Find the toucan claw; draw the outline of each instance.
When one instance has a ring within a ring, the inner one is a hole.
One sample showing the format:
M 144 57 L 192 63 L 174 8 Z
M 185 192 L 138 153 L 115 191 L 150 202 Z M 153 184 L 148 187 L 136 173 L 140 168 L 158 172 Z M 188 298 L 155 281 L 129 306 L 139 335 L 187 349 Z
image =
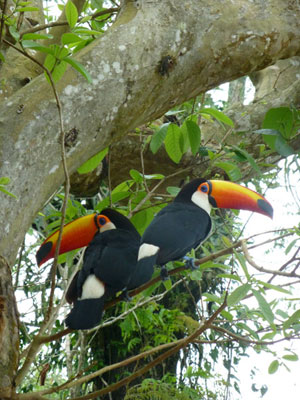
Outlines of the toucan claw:
M 168 271 L 166 267 L 167 266 L 163 266 L 162 265 L 160 274 L 162 281 L 165 281 L 169 279 L 169 276 Z
M 133 298 L 133 297 L 130 296 L 128 292 L 128 289 L 126 288 L 124 288 L 121 293 L 119 297 L 120 297 L 120 299 L 124 300 L 122 301 L 131 302 Z
M 197 269 L 197 266 L 195 264 L 195 259 L 191 257 L 187 256 L 184 256 L 183 259 L 185 260 L 185 264 L 188 268 L 192 270 L 192 271 Z

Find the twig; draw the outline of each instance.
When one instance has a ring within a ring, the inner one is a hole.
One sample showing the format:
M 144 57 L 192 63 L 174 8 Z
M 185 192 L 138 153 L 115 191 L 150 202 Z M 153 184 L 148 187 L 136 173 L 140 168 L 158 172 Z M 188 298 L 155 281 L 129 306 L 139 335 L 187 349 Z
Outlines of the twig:
M 178 170 L 174 173 L 167 176 L 160 180 L 147 194 L 138 205 L 134 209 L 129 215 L 128 218 L 130 218 L 131 217 L 133 213 L 137 213 L 142 207 L 154 194 L 158 187 L 168 179 L 175 176 L 187 171 L 191 169 L 193 167 L 189 167 L 182 169 Z
M 257 270 L 261 272 L 267 273 L 270 274 L 283 276 L 287 277 L 300 278 L 300 275 L 297 274 L 292 272 L 286 272 L 278 270 L 273 270 L 267 269 L 258 265 L 253 259 L 250 255 L 248 249 L 244 240 L 242 240 L 241 243 L 244 255 L 249 264 Z
M 140 150 L 140 157 L 142 172 L 144 185 L 146 189 L 147 193 L 149 193 L 149 190 L 145 176 L 144 156 L 145 143 L 142 143 L 142 136 L 140 132 L 140 141 L 141 145 Z
M 220 313 L 226 306 L 227 294 L 223 303 L 208 320 L 201 322 L 199 328 L 195 330 L 192 334 L 185 338 L 179 341 L 177 345 L 156 358 L 148 364 L 137 371 L 131 375 L 108 387 L 95 392 L 89 394 L 85 396 L 78 397 L 72 400 L 87 400 L 92 399 L 105 394 L 112 392 L 134 380 L 148 371 L 157 365 L 160 364 L 166 359 L 191 343 L 196 337 L 200 336 L 203 332 L 209 328 L 212 323 Z
M 111 174 L 111 149 L 109 146 L 107 158 L 108 168 L 108 179 L 109 197 L 110 207 L 112 207 L 112 191 Z
M 300 251 L 300 247 L 298 247 L 298 248 L 290 259 L 280 267 L 279 271 L 283 271 L 289 264 L 296 260 L 299 260 L 296 257 L 299 251 Z M 276 275 L 273 275 L 268 281 L 268 283 L 271 283 L 273 279 L 274 279 Z M 297 265 L 296 268 L 293 272 L 297 269 Z
M 23 30 L 20 34 L 20 39 L 25 34 L 29 33 L 33 33 L 53 27 L 68 25 L 68 21 L 57 21 L 46 24 L 38 25 L 29 29 Z M 91 15 L 91 19 L 94 19 L 102 15 L 108 14 L 109 13 L 113 14 L 119 11 L 119 8 L 112 8 L 104 10 L 95 13 Z M 78 19 L 78 23 L 79 22 L 86 17 L 82 17 Z

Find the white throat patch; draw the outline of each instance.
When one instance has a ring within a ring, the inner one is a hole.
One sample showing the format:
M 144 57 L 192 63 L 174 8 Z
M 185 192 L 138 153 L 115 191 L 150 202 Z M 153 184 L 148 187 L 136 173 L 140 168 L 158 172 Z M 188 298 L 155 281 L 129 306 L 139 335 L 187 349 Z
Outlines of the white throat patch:
M 210 215 L 210 212 L 212 207 L 209 202 L 208 197 L 208 195 L 197 190 L 192 196 L 191 199 L 191 201 L 199 207 L 203 209 Z
M 84 283 L 82 287 L 82 293 L 80 300 L 95 298 L 100 298 L 104 295 L 105 291 L 105 287 L 103 283 L 94 275 L 93 274 L 88 276 Z
M 116 229 L 116 226 L 111 222 L 106 223 L 102 228 L 101 226 L 100 231 L 101 233 L 106 231 L 109 230 Z

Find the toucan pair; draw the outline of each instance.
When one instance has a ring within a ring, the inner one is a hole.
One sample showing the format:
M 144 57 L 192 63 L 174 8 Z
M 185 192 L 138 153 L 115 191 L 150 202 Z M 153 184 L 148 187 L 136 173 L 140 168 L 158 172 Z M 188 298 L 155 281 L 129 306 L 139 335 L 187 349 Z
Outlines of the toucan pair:
M 66 298 L 69 302 L 74 304 L 72 309 L 66 320 L 67 326 L 72 329 L 88 329 L 94 327 L 100 322 L 105 301 L 110 297 L 122 290 L 129 290 L 138 287 L 151 279 L 155 265 L 163 266 L 168 262 L 182 258 L 192 249 L 197 247 L 209 236 L 212 226 L 210 212 L 212 207 L 222 208 L 243 209 L 263 214 L 272 218 L 273 210 L 269 202 L 261 195 L 245 187 L 228 181 L 208 180 L 199 178 L 192 181 L 184 186 L 175 198 L 173 202 L 169 204 L 156 215 L 141 237 L 133 225 L 125 216 L 114 210 L 108 209 L 102 210 L 101 214 L 93 214 L 78 219 L 66 225 L 63 229 L 62 239 L 59 254 L 82 247 L 88 246 L 84 256 L 83 267 L 75 276 L 69 287 Z M 37 253 L 37 261 L 39 266 L 54 256 L 58 235 L 58 231 L 44 241 Z

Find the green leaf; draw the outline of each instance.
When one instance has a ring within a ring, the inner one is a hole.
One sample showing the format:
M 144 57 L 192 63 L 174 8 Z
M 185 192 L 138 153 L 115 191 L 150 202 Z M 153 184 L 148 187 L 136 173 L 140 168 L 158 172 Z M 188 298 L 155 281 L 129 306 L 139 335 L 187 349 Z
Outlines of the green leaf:
M 164 286 L 166 290 L 170 290 L 172 287 L 172 283 L 171 279 L 167 279 L 162 281 Z
M 177 163 L 178 164 L 179 163 L 182 156 L 182 153 L 180 144 L 181 132 L 179 127 L 175 124 L 171 123 L 168 127 L 168 128 L 165 140 L 165 145 L 166 151 L 173 162 Z
M 220 278 L 230 279 L 236 281 L 240 282 L 241 284 L 241 280 L 239 276 L 232 274 L 227 274 L 223 273 L 225 274 L 218 274 L 217 277 Z
M 221 299 L 217 296 L 213 294 L 209 293 L 204 293 L 203 296 L 204 299 L 208 301 L 216 302 L 217 304 L 221 304 Z
M 186 122 L 184 122 L 180 128 L 181 132 L 180 144 L 182 153 L 183 153 L 187 152 L 190 148 L 190 143 L 187 129 Z
M 296 239 L 289 243 L 290 244 L 286 247 L 285 251 L 285 254 L 288 254 L 294 247 L 296 243 L 299 239 L 300 238 Z
M 233 250 L 236 258 L 241 266 L 248 281 L 250 280 L 250 274 L 249 274 L 245 258 L 242 254 L 239 253 L 235 250 Z
M 252 289 L 252 292 L 258 302 L 260 310 L 267 321 L 271 324 L 273 323 L 274 319 L 274 315 L 270 307 L 270 306 L 263 296 L 259 291 Z
M 38 51 L 45 53 L 54 55 L 54 51 L 52 48 L 48 47 L 42 45 L 37 42 L 29 40 L 25 40 L 23 41 L 22 42 L 22 46 L 25 48 L 30 48 L 35 50 Z
M 108 152 L 108 147 L 98 153 L 83 164 L 77 169 L 77 172 L 81 174 L 85 174 L 90 172 L 94 170 L 100 163 L 104 158 Z
M 288 144 L 284 138 L 281 135 L 277 137 L 275 143 L 275 149 L 278 153 L 284 157 L 288 157 L 290 155 L 294 154 L 294 151 L 292 147 L 288 145 Z
M 58 82 L 61 79 L 65 72 L 67 67 L 67 63 L 63 61 L 59 60 L 58 61 L 55 66 L 51 74 L 54 81 L 54 82 Z M 46 78 L 48 78 L 48 76 L 46 73 Z
M 231 181 L 237 181 L 241 179 L 242 178 L 242 174 L 240 168 L 233 164 L 228 162 L 216 162 L 214 165 L 219 168 L 223 169 L 226 173 Z
M 241 301 L 247 294 L 251 287 L 252 286 L 248 283 L 247 283 L 238 287 L 228 296 L 227 300 L 227 304 L 228 306 L 232 306 Z
M 193 270 L 190 274 L 190 276 L 191 280 L 196 281 L 201 281 L 202 277 L 202 272 L 198 269 Z
M 5 58 L 2 52 L 0 50 L 0 60 L 4 62 L 5 62 Z
M 10 183 L 10 178 L 8 177 L 0 177 L 0 185 L 6 185 Z
M 120 192 L 112 194 L 111 197 L 112 204 L 114 204 L 130 196 L 130 192 L 126 191 L 122 192 Z M 95 210 L 101 212 L 101 210 L 102 210 L 107 207 L 110 206 L 110 199 L 111 198 L 107 197 L 101 201 L 95 206 Z
M 151 221 L 153 217 L 153 215 L 150 209 L 145 209 L 136 213 L 131 219 L 131 221 L 134 225 L 140 234 L 142 234 Z
M 143 182 L 143 178 L 142 174 L 138 171 L 134 169 L 131 169 L 129 173 L 130 173 L 130 175 L 134 180 L 135 181 L 139 183 L 142 183 Z
M 283 355 L 283 357 L 282 358 L 289 361 L 298 361 L 299 358 L 298 358 L 297 354 L 286 354 L 288 355 Z
M 285 289 L 280 287 L 280 286 L 273 285 L 267 282 L 266 282 L 259 280 L 258 279 L 258 283 L 259 283 L 265 287 L 269 289 L 272 289 L 285 294 L 291 294 L 291 292 Z
M 203 270 L 211 268 L 218 268 L 222 270 L 225 270 L 229 268 L 229 267 L 225 265 L 220 263 L 216 263 L 212 261 L 207 261 L 199 266 L 200 269 Z
M 37 7 L 19 7 L 21 8 L 16 8 L 16 11 L 19 12 L 30 12 L 37 11 L 41 10 Z
M 300 319 L 300 309 L 296 311 L 292 314 L 292 315 L 288 320 L 284 322 L 283 327 L 285 329 L 289 328 L 290 327 L 296 323 L 299 323 Z
M 8 191 L 2 186 L 0 184 L 0 191 L 7 195 L 8 195 L 16 199 L 17 199 L 17 196 L 16 196 L 12 193 Z
M 285 319 L 288 319 L 289 317 L 289 316 L 286 312 L 281 310 L 282 309 L 277 309 L 276 311 L 276 315 L 277 314 L 281 317 Z
M 272 129 L 276 130 L 280 132 L 283 138 L 288 139 L 292 137 L 297 131 L 297 127 L 295 126 L 294 115 L 291 109 L 287 107 L 281 107 L 277 108 L 273 108 L 268 111 L 265 116 L 262 126 L 262 128 Z
M 181 189 L 177 187 L 173 186 L 168 186 L 166 190 L 167 190 L 167 191 L 170 195 L 175 196 L 179 193 Z
M 95 30 L 91 30 L 86 28 L 80 27 L 81 28 L 76 28 L 74 31 L 74 33 L 83 35 L 90 36 L 99 35 L 103 33 Z
M 245 150 L 240 148 L 237 146 L 233 145 L 232 147 L 237 154 L 242 154 L 247 160 L 254 170 L 260 175 L 262 175 L 260 169 L 256 163 L 255 159 Z
M 61 43 L 65 45 L 65 44 L 76 43 L 82 41 L 83 39 L 77 35 L 73 33 L 64 33 L 61 38 Z
M 22 40 L 35 40 L 52 39 L 53 37 L 53 35 L 49 34 L 45 34 L 31 33 L 27 33 L 22 36 Z
M 144 177 L 146 179 L 155 179 L 160 180 L 164 178 L 165 176 L 161 174 L 145 174 Z
M 88 71 L 84 68 L 82 64 L 81 64 L 77 61 L 69 57 L 64 58 L 64 62 L 65 61 L 71 65 L 71 66 L 85 77 L 89 83 L 92 83 L 92 79 Z
M 155 154 L 161 146 L 165 139 L 167 133 L 168 127 L 170 123 L 166 123 L 162 125 L 161 126 L 154 134 L 151 139 L 150 146 L 150 148 L 153 154 Z
M 188 135 L 190 145 L 192 153 L 195 156 L 197 153 L 199 149 L 201 141 L 201 132 L 199 126 L 195 122 L 191 120 L 186 120 L 185 123 Z
M 58 53 L 57 52 L 57 57 L 60 61 L 61 60 L 65 61 L 65 59 L 68 55 L 69 53 L 69 49 L 64 47 L 60 47 Z
M 230 127 L 234 127 L 234 123 L 233 122 L 230 118 L 220 111 L 213 108 L 204 108 L 199 110 L 199 113 L 203 114 L 207 114 L 212 116 L 218 121 L 230 126 Z
M 278 360 L 274 360 L 274 362 L 273 360 L 269 366 L 268 371 L 269 374 L 273 374 L 278 370 L 279 364 Z
M 51 72 L 55 65 L 57 59 L 51 54 L 47 54 L 47 55 L 44 62 L 44 67 L 48 69 Z
M 65 7 L 65 12 L 68 23 L 71 29 L 76 25 L 78 18 L 78 12 L 76 7 L 71 0 L 68 0 L 68 1 Z
M 221 315 L 229 321 L 232 321 L 233 319 L 233 315 L 227 311 L 226 310 L 222 310 L 224 311 L 221 311 Z
M 252 132 L 255 133 L 256 133 L 264 135 L 277 136 L 279 131 L 274 129 L 259 129 Z

